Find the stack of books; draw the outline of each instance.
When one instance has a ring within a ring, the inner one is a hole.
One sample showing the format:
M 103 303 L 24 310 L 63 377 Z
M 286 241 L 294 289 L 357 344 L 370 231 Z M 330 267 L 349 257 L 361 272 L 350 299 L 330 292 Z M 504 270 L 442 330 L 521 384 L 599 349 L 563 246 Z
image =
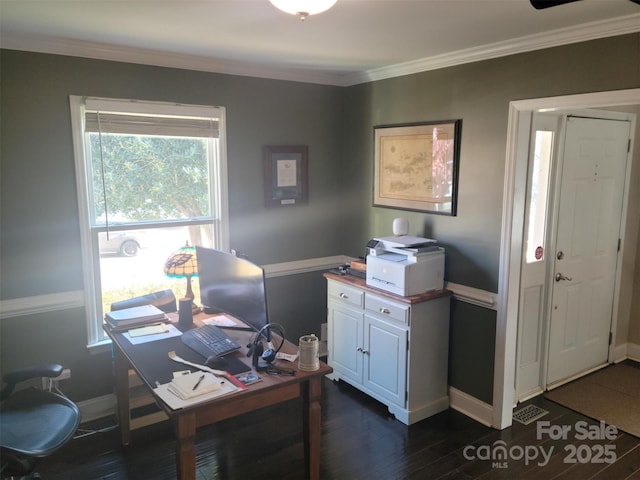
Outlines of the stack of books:
M 105 316 L 105 321 L 112 331 L 121 331 L 145 325 L 167 321 L 168 319 L 165 313 L 158 308 L 152 305 L 146 305 L 142 306 L 134 307 L 108 312 Z

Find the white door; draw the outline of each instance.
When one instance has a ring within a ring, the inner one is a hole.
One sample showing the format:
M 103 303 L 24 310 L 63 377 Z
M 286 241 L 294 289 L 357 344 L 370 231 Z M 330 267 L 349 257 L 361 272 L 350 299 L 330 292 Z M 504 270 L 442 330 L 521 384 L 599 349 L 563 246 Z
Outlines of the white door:
M 365 315 L 365 341 L 363 354 L 365 358 L 364 386 L 403 408 L 405 404 L 408 330 L 380 320 L 370 315 Z
M 621 219 L 630 130 L 630 122 L 576 117 L 567 117 L 558 212 L 549 334 L 547 386 L 607 362 Z
M 330 301 L 328 307 L 328 327 L 329 363 L 334 369 L 338 377 L 347 377 L 358 383 L 362 383 L 363 361 L 362 355 L 363 323 L 363 312 L 351 309 Z

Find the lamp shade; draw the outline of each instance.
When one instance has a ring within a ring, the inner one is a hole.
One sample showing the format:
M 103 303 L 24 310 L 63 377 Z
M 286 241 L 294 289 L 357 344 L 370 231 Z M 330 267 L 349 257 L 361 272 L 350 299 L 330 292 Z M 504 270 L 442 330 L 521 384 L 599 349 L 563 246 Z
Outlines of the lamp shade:
M 296 15 L 303 21 L 307 16 L 317 14 L 325 11 L 332 7 L 336 2 L 338 0 L 269 0 L 273 5 L 284 12 Z
M 188 243 L 172 254 L 166 261 L 164 267 L 164 273 L 168 276 L 174 278 L 181 278 L 198 276 L 197 260 L 195 247 L 191 246 Z

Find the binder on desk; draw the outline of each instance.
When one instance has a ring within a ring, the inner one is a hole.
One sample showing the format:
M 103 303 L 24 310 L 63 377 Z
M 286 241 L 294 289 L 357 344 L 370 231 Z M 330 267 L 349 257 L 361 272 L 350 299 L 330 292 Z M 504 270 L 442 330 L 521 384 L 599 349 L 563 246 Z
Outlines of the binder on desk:
M 152 305 L 145 305 L 143 306 L 134 307 L 108 312 L 105 316 L 105 320 L 111 329 L 116 331 L 127 330 L 134 327 L 156 322 L 169 320 L 166 314 L 158 308 Z

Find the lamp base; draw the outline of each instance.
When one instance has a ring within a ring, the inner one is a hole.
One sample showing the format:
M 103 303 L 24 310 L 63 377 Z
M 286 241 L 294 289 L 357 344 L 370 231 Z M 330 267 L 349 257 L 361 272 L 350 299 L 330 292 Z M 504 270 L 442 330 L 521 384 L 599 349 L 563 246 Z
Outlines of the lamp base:
M 179 301 L 179 311 L 178 309 L 179 317 L 179 325 L 182 327 L 190 327 L 193 322 L 193 317 L 192 308 L 193 306 L 191 298 L 181 298 Z
M 187 302 L 190 304 L 191 308 L 192 315 L 196 315 L 202 312 L 202 309 L 197 305 L 195 303 L 193 298 L 186 296 L 188 297 L 184 297 L 179 300 L 181 307 L 186 308 Z

